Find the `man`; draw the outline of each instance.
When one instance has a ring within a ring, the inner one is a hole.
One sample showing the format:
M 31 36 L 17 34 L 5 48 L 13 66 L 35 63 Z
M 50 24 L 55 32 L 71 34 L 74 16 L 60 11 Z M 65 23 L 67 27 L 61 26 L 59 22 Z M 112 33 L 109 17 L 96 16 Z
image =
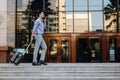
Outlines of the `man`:
M 39 65 L 44 64 L 42 65 L 46 65 L 48 64 L 44 62 L 47 48 L 46 44 L 43 38 L 44 31 L 46 27 L 43 20 L 44 20 L 45 16 L 45 14 L 42 10 L 40 13 L 39 11 L 39 16 L 37 20 L 36 18 L 36 22 L 35 20 L 34 24 L 31 36 L 31 42 L 33 40 L 33 36 L 35 36 L 35 46 L 33 54 L 33 60 L 32 65 Z M 39 62 L 37 62 L 37 57 L 40 46 L 42 49 L 42 51 L 41 56 L 39 60 Z

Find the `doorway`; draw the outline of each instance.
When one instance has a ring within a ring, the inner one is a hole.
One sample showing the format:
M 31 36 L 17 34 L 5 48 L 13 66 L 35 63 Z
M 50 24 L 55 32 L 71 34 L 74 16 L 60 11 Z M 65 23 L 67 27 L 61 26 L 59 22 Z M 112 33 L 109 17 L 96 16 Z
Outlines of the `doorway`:
M 79 62 L 77 63 L 82 62 L 101 62 L 101 53 L 102 55 L 101 50 L 101 38 L 99 37 L 78 37 L 77 40 L 77 49 L 76 62 Z
M 62 63 L 66 63 L 70 62 L 70 38 L 68 37 L 49 37 L 48 40 L 48 48 L 47 61 L 48 62 L 57 63 L 55 62 Z
M 120 46 L 117 45 L 118 41 L 117 38 L 113 37 L 110 37 L 109 40 L 109 61 L 112 62 L 120 62 Z

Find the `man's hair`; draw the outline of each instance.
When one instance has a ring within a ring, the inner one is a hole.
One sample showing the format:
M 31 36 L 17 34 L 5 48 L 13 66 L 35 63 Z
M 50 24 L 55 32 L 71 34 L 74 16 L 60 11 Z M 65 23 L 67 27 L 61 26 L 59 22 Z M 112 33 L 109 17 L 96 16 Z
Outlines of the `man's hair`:
M 41 14 L 42 11 L 45 15 L 45 11 L 42 10 L 38 12 L 38 15 Z

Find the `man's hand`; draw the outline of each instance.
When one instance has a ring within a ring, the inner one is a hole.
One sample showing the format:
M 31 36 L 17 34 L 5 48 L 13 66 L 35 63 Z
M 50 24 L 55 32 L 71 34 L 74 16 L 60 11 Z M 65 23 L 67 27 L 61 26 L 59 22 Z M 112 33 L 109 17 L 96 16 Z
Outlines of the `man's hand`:
M 33 40 L 34 33 L 32 31 L 31 38 L 31 43 Z
M 30 41 L 32 42 L 33 41 L 33 37 L 32 36 Z

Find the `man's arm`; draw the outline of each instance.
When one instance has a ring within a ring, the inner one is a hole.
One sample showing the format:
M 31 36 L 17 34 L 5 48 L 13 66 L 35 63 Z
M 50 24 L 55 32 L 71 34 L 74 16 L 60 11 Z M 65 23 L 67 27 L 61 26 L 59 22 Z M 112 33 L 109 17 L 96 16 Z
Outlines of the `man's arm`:
M 37 20 L 34 24 L 31 36 L 31 42 L 33 39 L 33 35 L 34 37 L 38 24 Z
M 33 37 L 35 34 L 36 33 L 32 32 L 31 37 L 31 43 L 33 41 Z

